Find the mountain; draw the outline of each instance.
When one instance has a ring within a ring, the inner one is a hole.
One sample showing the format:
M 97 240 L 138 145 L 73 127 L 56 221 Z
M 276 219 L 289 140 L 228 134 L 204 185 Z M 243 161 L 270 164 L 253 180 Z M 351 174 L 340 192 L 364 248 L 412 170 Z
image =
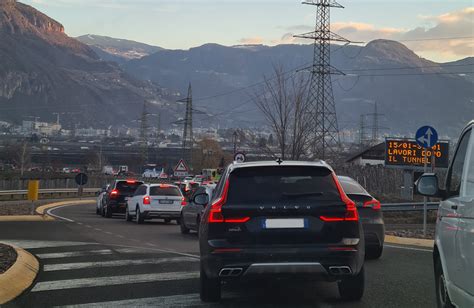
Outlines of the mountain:
M 87 45 L 97 53 L 102 60 L 109 61 L 114 61 L 118 63 L 123 63 L 131 59 L 138 59 L 156 52 L 163 49 L 160 47 L 154 46 L 129 40 L 120 39 L 103 36 L 87 34 L 76 38 L 79 41 Z
M 123 71 L 115 64 L 102 61 L 93 50 L 86 45 L 66 35 L 62 25 L 30 6 L 11 0 L 0 0 L 0 120 L 5 120 L 19 122 L 29 116 L 41 117 L 42 120 L 54 120 L 53 112 L 65 114 L 61 117 L 66 126 L 73 123 L 95 127 L 113 124 L 118 124 L 138 118 L 145 100 L 154 101 L 156 106 L 162 104 L 164 94 L 161 88 L 149 82 L 139 81 Z
M 358 128 L 361 114 L 372 113 L 375 99 L 378 103 L 379 111 L 385 114 L 385 120 L 381 125 L 389 128 L 391 133 L 411 135 L 419 125 L 429 123 L 438 128 L 442 135 L 457 135 L 459 128 L 474 116 L 473 91 L 473 82 L 468 77 L 450 73 L 462 71 L 472 71 L 472 67 L 437 63 L 421 58 L 401 43 L 385 40 L 375 40 L 363 47 L 355 46 L 332 46 L 332 65 L 346 72 L 347 76 L 334 76 L 333 85 L 340 127 L 354 130 Z M 263 76 L 271 77 L 274 65 L 281 66 L 289 72 L 309 66 L 312 60 L 313 50 L 312 45 L 280 45 L 272 47 L 259 45 L 227 47 L 215 44 L 208 44 L 187 50 L 161 50 L 143 58 L 129 61 L 123 65 L 124 69 L 135 77 L 156 82 L 163 86 L 184 91 L 188 83 L 192 82 L 195 108 L 217 116 L 212 117 L 196 115 L 198 124 L 206 124 L 212 121 L 230 126 L 253 125 L 262 121 L 262 116 L 252 101 L 252 94 L 261 93 Z M 473 60 L 465 59 L 467 64 Z
M 445 63 L 440 64 L 446 72 L 451 72 L 468 71 L 473 72 L 474 70 L 474 57 L 468 57 L 463 59 L 456 61 Z M 465 74 L 465 76 L 464 77 L 474 83 L 474 74 Z

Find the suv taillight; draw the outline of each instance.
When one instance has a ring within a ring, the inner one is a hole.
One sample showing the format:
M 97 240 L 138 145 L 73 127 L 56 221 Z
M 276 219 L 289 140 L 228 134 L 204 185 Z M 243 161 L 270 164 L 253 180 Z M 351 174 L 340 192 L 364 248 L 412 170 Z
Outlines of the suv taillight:
M 117 197 L 119 192 L 117 191 L 119 190 L 115 189 L 110 192 L 110 197 L 113 198 Z
M 229 186 L 229 180 L 227 180 L 224 187 L 223 191 L 220 197 L 212 203 L 208 219 L 208 223 L 244 223 L 250 220 L 250 217 L 223 218 L 222 210 L 222 206 L 226 203 Z
M 363 207 L 370 208 L 372 208 L 374 210 L 381 210 L 381 203 L 377 199 L 373 199 L 368 201 L 363 204 Z
M 188 205 L 187 204 L 186 198 L 184 197 L 182 197 L 181 205 L 184 206 Z
M 144 196 L 143 199 L 143 204 L 146 205 L 150 205 L 151 201 L 150 203 L 150 196 Z
M 327 222 L 352 221 L 358 221 L 359 219 L 358 210 L 357 212 L 356 204 L 347 196 L 342 187 L 335 174 L 333 172 L 332 176 L 341 197 L 341 199 L 346 205 L 346 212 L 344 216 L 344 217 L 323 216 L 319 216 L 321 220 Z

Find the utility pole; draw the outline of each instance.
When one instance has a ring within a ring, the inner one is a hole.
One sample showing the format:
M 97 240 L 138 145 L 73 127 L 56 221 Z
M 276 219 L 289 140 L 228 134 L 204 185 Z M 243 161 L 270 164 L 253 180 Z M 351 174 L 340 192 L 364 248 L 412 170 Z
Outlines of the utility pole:
M 235 156 L 237 152 L 237 141 L 238 135 L 237 131 L 234 131 L 233 136 L 233 155 Z
M 308 0 L 303 2 L 304 4 L 316 6 L 316 22 L 315 31 L 294 36 L 299 38 L 312 39 L 314 44 L 313 63 L 309 69 L 311 73 L 311 78 L 309 92 L 309 99 L 311 102 L 314 115 L 314 129 L 313 153 L 315 158 L 322 159 L 332 158 L 337 155 L 340 148 L 340 139 L 332 83 L 331 75 L 345 75 L 341 72 L 330 65 L 330 42 L 335 41 L 342 42 L 346 44 L 350 44 L 350 41 L 330 31 L 330 8 L 344 8 L 334 0 Z
M 193 134 L 193 121 L 192 117 L 193 113 L 192 102 L 192 88 L 190 83 L 189 85 L 187 98 L 180 101 L 186 103 L 186 112 L 184 122 L 184 127 L 182 144 L 183 158 L 188 160 L 188 164 L 192 165 L 192 154 L 194 141 Z
M 146 100 L 143 105 L 142 115 L 140 120 L 141 124 L 140 129 L 140 140 L 141 154 L 142 164 L 146 164 L 148 160 L 148 140 L 147 136 L 148 130 L 147 122 L 148 112 L 146 106 Z
M 366 143 L 366 134 L 365 129 L 366 131 L 365 115 L 360 115 L 360 120 L 359 137 L 359 143 L 361 147 L 364 147 Z

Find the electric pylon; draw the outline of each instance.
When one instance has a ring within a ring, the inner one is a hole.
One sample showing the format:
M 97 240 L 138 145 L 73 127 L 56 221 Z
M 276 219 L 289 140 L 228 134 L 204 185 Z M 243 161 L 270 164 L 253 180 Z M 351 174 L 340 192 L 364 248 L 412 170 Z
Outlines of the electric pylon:
M 303 4 L 317 6 L 315 31 L 294 36 L 300 38 L 311 39 L 314 43 L 313 64 L 309 69 L 311 73 L 311 79 L 308 98 L 312 103 L 314 122 L 313 135 L 313 154 L 314 158 L 335 160 L 340 148 L 340 141 L 334 96 L 333 92 L 331 74 L 345 75 L 341 72 L 330 65 L 331 58 L 330 53 L 330 42 L 335 41 L 349 44 L 350 41 L 330 31 L 330 8 L 344 8 L 340 4 L 333 0 L 312 0 L 310 1 L 304 1 Z

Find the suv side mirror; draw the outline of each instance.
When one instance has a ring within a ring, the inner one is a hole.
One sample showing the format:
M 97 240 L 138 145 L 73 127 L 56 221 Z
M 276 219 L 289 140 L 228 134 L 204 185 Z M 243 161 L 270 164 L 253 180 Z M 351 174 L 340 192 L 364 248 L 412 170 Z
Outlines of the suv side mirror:
M 424 196 L 433 197 L 441 197 L 441 192 L 439 188 L 439 183 L 438 178 L 435 174 L 431 173 L 428 173 L 424 174 L 419 178 L 415 184 L 417 193 Z
M 193 199 L 193 203 L 200 205 L 205 206 L 207 205 L 209 201 L 209 197 L 207 193 L 200 193 L 202 194 L 197 194 Z

